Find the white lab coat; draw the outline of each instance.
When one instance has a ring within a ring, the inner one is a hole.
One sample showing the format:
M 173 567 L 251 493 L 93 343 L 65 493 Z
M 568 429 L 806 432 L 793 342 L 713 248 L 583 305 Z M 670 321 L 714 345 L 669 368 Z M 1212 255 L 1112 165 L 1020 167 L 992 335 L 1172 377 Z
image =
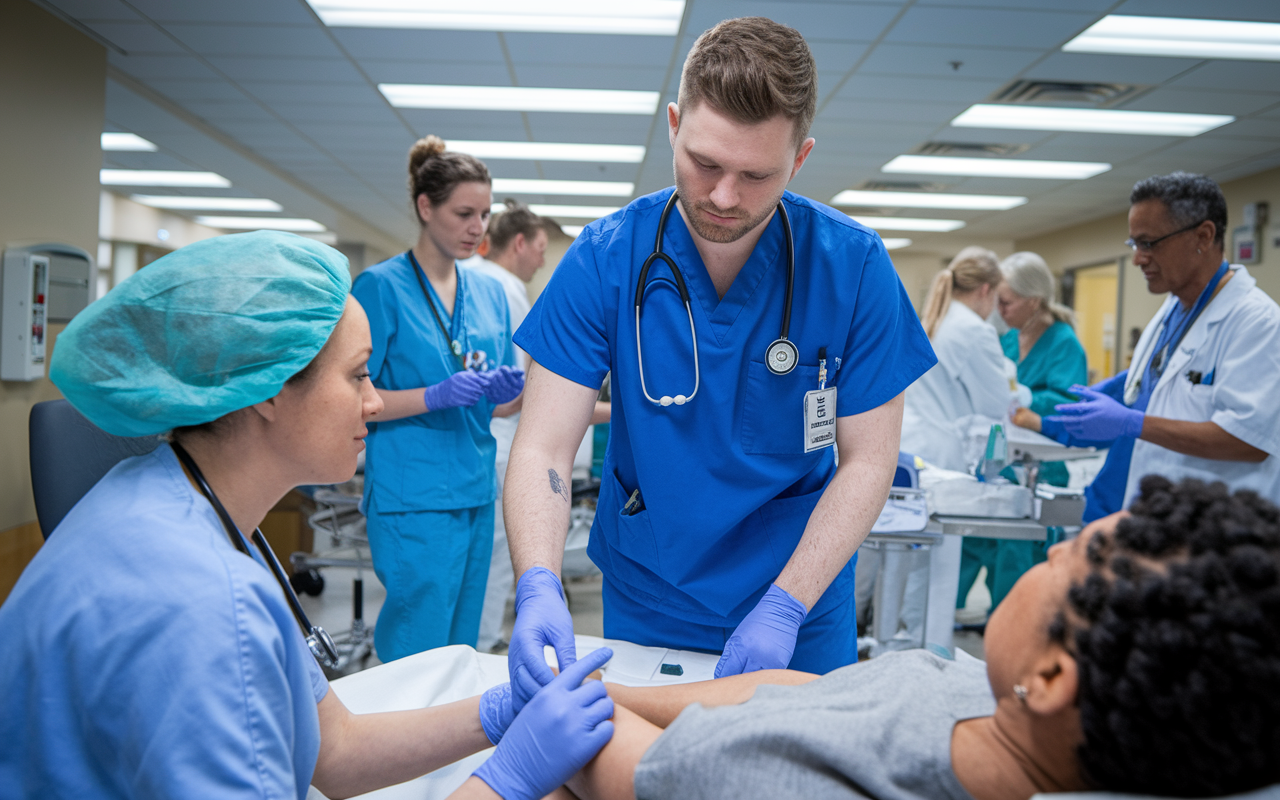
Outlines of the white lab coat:
M 962 432 L 955 424 L 961 418 L 976 414 L 998 419 L 1004 418 L 1014 396 L 1005 373 L 1005 358 L 994 328 L 961 301 L 954 300 L 931 340 L 938 363 L 906 389 L 900 450 L 919 456 L 934 465 L 947 469 L 966 472 Z
M 1280 501 L 1280 307 L 1256 286 L 1256 281 L 1243 266 L 1232 265 L 1235 275 L 1203 311 L 1177 348 L 1153 393 L 1146 413 L 1152 416 L 1181 420 L 1214 422 L 1230 434 L 1270 454 L 1262 463 L 1211 460 L 1181 454 L 1144 440 L 1135 442 L 1124 501 L 1126 508 L 1136 495 L 1141 477 L 1154 472 L 1175 481 L 1189 476 L 1209 482 L 1222 480 L 1233 490 L 1249 488 L 1274 502 Z M 1176 298 L 1171 295 L 1148 325 L 1137 345 L 1126 388 L 1130 389 L 1152 357 L 1150 351 Z M 1192 384 L 1187 373 L 1214 374 L 1213 385 Z

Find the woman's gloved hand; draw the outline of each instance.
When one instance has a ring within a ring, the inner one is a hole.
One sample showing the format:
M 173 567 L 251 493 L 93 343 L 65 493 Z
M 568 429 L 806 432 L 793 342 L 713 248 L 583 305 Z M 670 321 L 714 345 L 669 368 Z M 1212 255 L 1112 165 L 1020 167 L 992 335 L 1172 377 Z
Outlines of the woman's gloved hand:
M 744 618 L 728 641 L 714 672 L 716 678 L 767 669 L 783 669 L 787 667 L 794 651 L 799 628 L 808 613 L 805 605 L 773 583 L 754 609 Z
M 559 579 L 546 567 L 535 567 L 526 571 L 518 580 L 515 603 L 516 617 L 508 653 L 510 677 L 513 689 L 513 707 L 518 714 L 538 689 L 549 684 L 555 675 L 545 661 L 544 646 L 554 647 L 561 672 L 566 670 L 577 660 L 572 618 L 567 607 Z
M 486 373 L 489 377 L 489 384 L 485 391 L 486 398 L 491 402 L 499 405 L 513 400 L 523 391 L 525 380 L 525 375 L 524 371 L 505 365 Z
M 601 647 L 568 667 L 535 695 L 515 719 L 491 757 L 473 773 L 505 800 L 537 800 L 562 785 L 600 751 L 613 735 L 613 701 L 608 697 L 603 682 L 583 679 L 613 657 L 610 649 Z
M 1080 396 L 1081 400 L 1075 403 L 1054 406 L 1063 430 L 1078 438 L 1099 441 L 1110 441 L 1122 437 L 1139 438 L 1142 434 L 1144 419 L 1143 412 L 1129 407 L 1107 395 L 1084 386 L 1076 385 L 1070 388 L 1071 392 Z
M 479 706 L 479 715 L 483 730 L 491 743 L 497 746 L 516 717 L 512 704 L 512 693 L 511 684 L 507 682 L 491 688 L 482 694 Z
M 468 369 L 454 374 L 445 380 L 424 389 L 424 400 L 428 412 L 457 407 L 473 406 L 485 393 L 490 381 L 487 373 L 477 373 Z

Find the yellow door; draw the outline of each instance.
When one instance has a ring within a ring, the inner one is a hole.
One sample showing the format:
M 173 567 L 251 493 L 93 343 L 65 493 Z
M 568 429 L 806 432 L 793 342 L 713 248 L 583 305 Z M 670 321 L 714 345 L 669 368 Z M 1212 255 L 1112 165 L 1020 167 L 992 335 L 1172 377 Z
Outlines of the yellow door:
M 1087 355 L 1090 383 L 1112 376 L 1117 372 L 1115 349 L 1115 334 L 1118 282 L 1118 270 L 1116 265 L 1105 265 L 1075 271 L 1074 303 L 1077 320 L 1077 332 Z

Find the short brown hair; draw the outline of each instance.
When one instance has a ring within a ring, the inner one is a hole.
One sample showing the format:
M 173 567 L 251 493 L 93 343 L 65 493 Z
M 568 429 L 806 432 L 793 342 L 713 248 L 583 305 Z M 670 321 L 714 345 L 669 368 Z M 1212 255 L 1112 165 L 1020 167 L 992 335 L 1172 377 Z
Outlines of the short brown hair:
M 524 204 L 514 199 L 508 198 L 505 202 L 506 209 L 491 219 L 488 231 L 490 242 L 490 254 L 495 255 L 505 250 L 518 234 L 523 233 L 528 241 L 534 239 L 538 231 L 544 228 L 544 220 L 535 214 Z
M 446 143 L 434 134 L 418 140 L 409 152 L 409 187 L 416 214 L 417 198 L 425 193 L 432 205 L 437 206 L 445 202 L 459 184 L 467 182 L 480 182 L 492 185 L 492 181 L 486 166 L 478 159 L 468 154 L 446 150 Z
M 701 35 L 690 50 L 683 67 L 678 98 L 679 106 L 686 111 L 705 100 L 717 110 L 740 122 L 760 123 L 780 114 L 795 123 L 794 142 L 798 148 L 807 136 L 816 112 L 817 98 L 817 70 L 811 51 L 798 31 L 763 17 L 746 17 L 723 21 Z

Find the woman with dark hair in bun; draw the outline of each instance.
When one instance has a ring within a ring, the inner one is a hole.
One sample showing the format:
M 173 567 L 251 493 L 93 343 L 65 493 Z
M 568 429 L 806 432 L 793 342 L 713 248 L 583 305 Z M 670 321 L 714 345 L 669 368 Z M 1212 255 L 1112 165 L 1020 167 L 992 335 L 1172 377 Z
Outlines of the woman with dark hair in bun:
M 490 432 L 491 417 L 512 414 L 524 383 L 511 340 L 508 305 L 501 285 L 487 276 L 457 268 L 456 261 L 471 256 L 485 236 L 492 200 L 490 175 L 484 164 L 470 155 L 446 151 L 443 140 L 430 135 L 414 144 L 409 157 L 409 189 L 421 230 L 414 248 L 363 271 L 351 290 L 368 313 L 373 342 L 368 371 L 386 407 L 370 425 L 364 494 L 370 544 L 376 573 L 388 591 L 374 632 L 378 655 L 384 662 L 447 644 L 476 644 L 492 546 L 496 443 Z

